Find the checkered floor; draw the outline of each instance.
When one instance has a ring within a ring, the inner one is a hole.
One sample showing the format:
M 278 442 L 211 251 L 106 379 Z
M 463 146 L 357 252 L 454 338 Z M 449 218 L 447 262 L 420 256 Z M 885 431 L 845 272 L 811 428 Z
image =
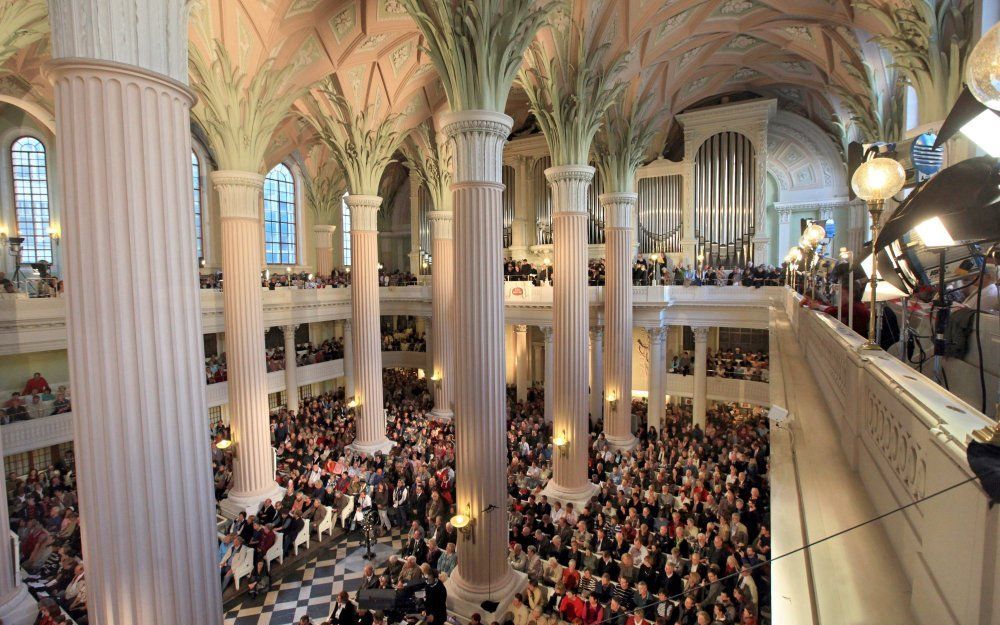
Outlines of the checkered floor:
M 335 595 L 344 590 L 353 594 L 360 585 L 364 567 L 369 562 L 363 558 L 365 550 L 360 533 L 354 532 L 331 546 L 300 568 L 272 581 L 271 590 L 264 596 L 258 596 L 255 600 L 246 595 L 238 606 L 226 611 L 224 625 L 292 625 L 305 613 L 313 620 L 319 623 L 329 615 Z M 395 528 L 392 532 L 379 539 L 372 549 L 375 555 L 374 563 L 376 571 L 381 571 L 391 554 L 399 554 L 405 543 L 405 535 L 401 528 Z

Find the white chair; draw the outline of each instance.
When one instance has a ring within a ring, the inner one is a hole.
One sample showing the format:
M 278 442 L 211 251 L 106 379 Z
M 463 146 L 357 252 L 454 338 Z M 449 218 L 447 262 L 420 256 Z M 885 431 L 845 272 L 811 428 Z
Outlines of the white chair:
M 347 505 L 342 512 L 340 516 L 340 520 L 342 528 L 346 530 L 347 528 L 347 523 L 351 516 L 353 512 L 355 505 L 353 496 L 349 500 Z
M 283 532 L 275 532 L 275 541 L 274 543 L 264 556 L 265 560 L 265 564 L 270 571 L 271 562 L 276 559 L 279 561 L 279 564 L 283 564 Z
M 299 545 L 305 544 L 305 548 L 308 549 L 310 545 L 310 520 L 305 518 L 303 527 L 299 533 L 295 538 L 293 544 L 293 549 L 296 556 L 298 555 L 298 549 Z
M 239 590 L 241 578 L 249 576 L 253 570 L 254 562 L 254 550 L 248 547 L 244 547 L 241 551 L 234 555 L 231 561 L 231 567 L 235 588 Z
M 329 536 L 332 536 L 332 530 L 334 526 L 334 520 L 335 514 L 332 508 L 326 505 L 327 514 L 323 521 L 320 522 L 317 527 L 317 540 L 321 541 L 324 530 Z
M 226 517 L 217 514 L 217 535 L 220 541 L 226 535 L 228 526 L 230 522 Z

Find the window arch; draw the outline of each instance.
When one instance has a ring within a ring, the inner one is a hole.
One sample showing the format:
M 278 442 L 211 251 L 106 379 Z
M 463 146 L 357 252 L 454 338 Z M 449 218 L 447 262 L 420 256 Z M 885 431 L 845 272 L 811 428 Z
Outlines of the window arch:
M 346 199 L 349 195 L 346 191 L 342 197 L 342 220 L 343 262 L 344 267 L 352 265 L 351 256 L 352 252 L 351 243 L 351 219 L 350 210 L 347 204 Z
M 265 257 L 266 263 L 292 265 L 296 264 L 296 209 L 295 200 L 296 194 L 294 178 L 291 171 L 286 165 L 279 163 L 265 176 L 264 193 Z
M 203 233 L 202 196 L 200 162 L 198 157 L 193 149 L 191 155 L 192 174 L 194 219 L 196 243 L 196 256 L 199 260 L 204 258 Z
M 47 176 L 46 151 L 41 141 L 31 136 L 22 136 L 14 141 L 11 146 L 11 155 L 13 190 L 18 236 L 23 237 L 22 263 L 34 263 L 42 260 L 52 262 L 52 244 L 50 236 L 50 218 Z

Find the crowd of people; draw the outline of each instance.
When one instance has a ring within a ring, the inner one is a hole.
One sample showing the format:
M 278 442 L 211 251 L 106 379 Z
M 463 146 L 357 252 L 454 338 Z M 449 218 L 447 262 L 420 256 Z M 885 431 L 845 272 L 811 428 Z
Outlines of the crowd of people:
M 662 625 L 754 625 L 768 620 L 769 553 L 768 446 L 766 414 L 759 410 L 721 404 L 710 410 L 706 429 L 692 428 L 690 411 L 671 404 L 661 432 L 640 425 L 638 446 L 630 451 L 614 451 L 605 440 L 600 422 L 593 427 L 589 475 L 601 490 L 583 510 L 547 500 L 541 491 L 551 473 L 552 448 L 550 427 L 545 423 L 542 390 L 534 388 L 523 403 L 508 397 L 510 564 L 527 575 L 530 583 L 498 622 L 577 625 L 658 623 Z M 357 456 L 346 447 L 353 438 L 353 419 L 341 391 L 304 401 L 299 413 L 277 410 L 271 425 L 278 456 L 278 480 L 287 488 L 282 501 L 266 502 L 258 518 L 245 519 L 243 545 L 261 544 L 257 537 L 269 524 L 287 537 L 301 529 L 302 519 L 323 520 L 328 505 L 338 517 L 351 506 L 348 530 L 359 530 L 364 509 L 377 513 L 379 529 L 406 528 L 405 547 L 380 570 L 366 569 L 363 588 L 401 588 L 415 580 L 445 580 L 457 565 L 456 530 L 449 524 L 454 502 L 454 426 L 427 418 L 433 402 L 426 386 L 412 371 L 387 370 L 384 375 L 389 437 L 397 444 L 387 456 Z M 216 451 L 216 476 L 225 475 L 225 460 Z M 217 483 L 217 496 L 225 496 L 225 480 Z M 636 413 L 643 421 L 645 404 L 636 404 Z M 233 547 L 223 545 L 220 557 Z
M 707 266 L 700 270 L 687 266 L 673 265 L 660 259 L 655 260 L 647 256 L 639 256 L 632 265 L 632 283 L 636 286 L 741 286 L 754 287 L 783 285 L 785 272 L 780 266 L 748 264 L 744 267 L 732 267 L 728 268 Z M 527 260 L 507 259 L 504 264 L 504 280 L 509 281 L 527 281 L 537 286 L 550 283 L 554 278 L 554 267 L 546 261 L 540 269 Z M 604 286 L 606 279 L 606 261 L 602 259 L 590 259 L 588 263 L 587 273 L 589 286 Z
M 35 372 L 25 385 L 22 391 L 14 391 L 4 403 L 0 409 L 0 424 L 6 424 L 11 423 L 71 412 L 71 403 L 68 389 L 60 384 L 54 393 L 40 372 Z
M 394 328 L 391 323 L 383 322 L 381 328 L 381 351 L 385 352 L 406 351 L 426 352 L 426 333 L 418 331 L 414 318 L 409 318 L 410 323 L 403 325 L 397 324 Z
M 38 599 L 39 613 L 36 623 L 40 625 L 86 625 L 87 590 L 82 553 L 80 526 L 72 452 L 67 452 L 58 462 L 41 471 L 33 469 L 24 477 L 8 473 L 6 484 L 11 529 L 17 534 L 19 543 L 18 561 L 25 574 L 24 581 Z
M 280 272 L 261 272 L 261 287 L 271 290 L 282 288 L 315 289 L 332 288 L 348 288 L 351 284 L 351 276 L 350 267 L 340 269 L 335 269 L 328 275 L 323 275 L 306 272 L 294 272 L 290 271 Z M 418 277 L 407 271 L 390 270 L 380 267 L 378 274 L 379 286 L 411 286 L 419 283 Z M 222 290 L 224 283 L 224 277 L 221 271 L 199 273 L 199 285 L 202 290 Z
M 714 354 L 709 349 L 707 355 L 707 375 L 712 376 L 765 382 L 769 382 L 769 362 L 768 353 L 761 351 L 743 351 L 740 347 L 729 350 L 718 350 Z M 689 351 L 685 351 L 673 357 L 669 371 L 674 374 L 692 375 L 694 366 L 693 357 Z
M 317 344 L 310 342 L 297 345 L 297 355 L 296 362 L 299 367 L 344 358 L 344 342 L 342 338 L 334 337 Z M 205 372 L 207 385 L 227 381 L 226 353 L 222 353 L 205 357 Z M 285 355 L 283 346 L 265 350 L 265 356 L 267 371 L 271 372 L 285 370 Z

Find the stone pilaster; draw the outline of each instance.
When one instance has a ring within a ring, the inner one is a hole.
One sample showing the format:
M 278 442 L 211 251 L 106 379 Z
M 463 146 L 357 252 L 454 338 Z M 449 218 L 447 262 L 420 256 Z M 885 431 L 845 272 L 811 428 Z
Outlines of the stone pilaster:
M 80 381 L 73 394 L 74 435 L 90 623 L 105 625 L 160 623 L 222 623 L 222 609 L 217 568 L 210 450 L 206 433 L 202 330 L 193 231 L 190 112 L 193 99 L 185 86 L 167 75 L 186 81 L 186 32 L 184 2 L 52 2 L 53 43 L 57 59 L 52 64 L 61 195 L 70 377 Z M 31 621 L 29 599 L 21 586 L 11 585 L 11 562 L 0 557 L 0 618 L 15 625 Z M 115 268 L 115 286 L 106 289 L 94 279 L 93 267 Z M 163 20 L 176 26 L 164 35 Z M 5 515 L 0 527 L 7 542 Z
M 326 277 L 332 274 L 334 267 L 334 259 L 333 236 L 337 227 L 330 225 L 315 225 L 313 229 L 315 237 L 316 257 L 316 275 Z
M 344 367 L 345 389 L 345 397 L 350 398 L 355 395 L 354 359 L 355 355 L 353 333 L 353 322 L 349 319 L 342 321 L 342 333 L 344 348 Z
M 530 356 L 528 340 L 528 325 L 519 324 L 514 326 L 515 347 L 516 359 L 515 371 L 516 387 L 516 396 L 518 401 L 523 402 L 527 400 L 530 370 Z
M 286 391 L 286 405 L 287 409 L 294 412 L 298 412 L 299 406 L 299 400 L 297 376 L 297 353 L 295 339 L 295 335 L 296 325 L 285 325 L 283 329 L 285 364 L 284 374 Z
M 667 329 L 663 327 L 648 328 L 650 346 L 649 351 L 650 356 L 648 390 L 648 426 L 656 428 L 657 432 L 661 432 L 665 411 L 666 377 L 665 346 Z
M 383 198 L 377 196 L 348 195 L 346 199 L 351 218 L 352 274 L 352 318 L 354 397 L 356 404 L 354 411 L 356 435 L 351 448 L 364 453 L 386 452 L 394 445 L 386 436 L 386 420 L 383 396 L 381 346 L 380 309 L 378 286 L 378 249 L 377 214 Z
M 692 327 L 695 343 L 695 351 L 694 358 L 695 364 L 693 410 L 693 423 L 704 430 L 706 423 L 707 399 L 707 357 L 708 327 Z
M 543 491 L 552 499 L 575 503 L 579 509 L 595 494 L 597 487 L 588 481 L 589 428 L 587 387 L 588 377 L 588 337 L 589 315 L 587 294 L 588 276 L 587 191 L 595 170 L 587 165 L 567 165 L 547 169 L 545 173 L 551 187 L 553 212 L 553 265 L 557 274 L 553 287 L 554 372 L 553 385 L 553 437 L 563 436 L 566 440 L 565 448 L 553 455 L 553 475 Z
M 408 255 L 410 272 L 416 276 L 421 275 L 420 232 L 420 190 L 421 182 L 416 170 L 411 170 L 409 176 L 410 230 L 410 251 Z
M 604 290 L 605 302 L 605 332 L 606 336 L 604 372 L 605 408 L 605 434 L 610 444 L 620 448 L 632 448 L 637 441 L 632 430 L 631 400 L 632 380 L 633 307 L 632 270 L 635 251 L 633 236 L 633 219 L 637 198 L 636 193 L 610 193 L 601 195 L 599 199 L 605 211 L 606 277 Z
M 554 391 L 553 392 L 554 370 L 554 354 L 553 337 L 554 335 L 552 326 L 544 326 L 540 328 L 543 335 L 543 353 L 544 361 L 543 368 L 544 402 L 544 419 L 546 423 L 552 423 L 553 419 Z
M 603 339 L 604 331 L 602 327 L 590 328 L 590 404 L 589 408 L 591 421 L 595 422 L 603 417 L 604 386 L 603 357 Z
M 474 519 L 473 533 L 459 533 L 458 566 L 447 582 L 449 608 L 464 615 L 479 611 L 482 600 L 499 601 L 502 608 L 521 584 L 523 577 L 515 574 L 505 556 L 508 546 L 507 471 L 504 350 L 504 313 L 502 259 L 502 154 L 513 120 L 502 113 L 478 110 L 447 113 L 442 118 L 442 128 L 454 145 L 453 205 L 454 209 L 454 256 L 466 260 L 462 274 L 461 296 L 454 299 L 454 394 L 456 465 L 456 509 Z
M 452 211 L 432 211 L 427 214 L 431 225 L 432 243 L 433 274 L 431 283 L 432 305 L 435 333 L 434 363 L 431 376 L 434 396 L 434 404 L 433 415 L 439 419 L 451 419 L 454 414 L 453 404 L 454 400 L 455 373 L 454 356 L 455 262 L 453 227 L 454 223 L 454 215 Z

